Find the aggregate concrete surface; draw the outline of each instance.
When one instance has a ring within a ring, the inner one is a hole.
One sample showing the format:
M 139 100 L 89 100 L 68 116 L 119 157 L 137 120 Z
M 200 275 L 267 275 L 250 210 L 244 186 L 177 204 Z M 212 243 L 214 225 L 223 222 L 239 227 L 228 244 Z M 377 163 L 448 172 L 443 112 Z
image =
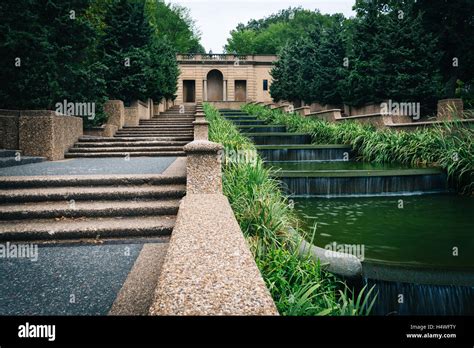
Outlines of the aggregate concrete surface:
M 127 159 L 123 158 L 82 158 L 57 161 L 49 161 L 12 167 L 0 168 L 0 176 L 28 176 L 51 175 L 96 175 L 119 174 L 160 174 L 176 160 L 176 157 L 131 157 Z
M 143 244 L 105 244 L 101 245 L 80 245 L 38 246 L 38 257 L 36 262 L 25 258 L 0 258 L 0 315 L 107 315 L 138 255 L 142 248 Z

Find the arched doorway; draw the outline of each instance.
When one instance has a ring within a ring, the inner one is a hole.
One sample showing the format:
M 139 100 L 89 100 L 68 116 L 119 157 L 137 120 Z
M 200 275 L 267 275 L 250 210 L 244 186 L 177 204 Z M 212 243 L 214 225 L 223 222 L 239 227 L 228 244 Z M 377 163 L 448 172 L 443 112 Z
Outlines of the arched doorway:
M 210 101 L 222 101 L 223 99 L 223 74 L 218 70 L 215 69 L 210 71 L 207 75 L 207 100 Z

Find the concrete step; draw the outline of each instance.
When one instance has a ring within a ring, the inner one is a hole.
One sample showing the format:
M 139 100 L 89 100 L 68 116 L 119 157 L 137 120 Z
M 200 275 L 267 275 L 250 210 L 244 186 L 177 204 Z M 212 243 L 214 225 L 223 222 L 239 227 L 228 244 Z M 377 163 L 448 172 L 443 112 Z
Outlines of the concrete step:
M 15 166 L 42 162 L 46 160 L 46 158 L 42 157 L 41 157 L 19 156 L 18 160 L 14 157 L 0 157 L 0 168 L 3 168 Z
M 166 115 L 176 115 L 174 114 L 183 115 L 193 115 L 195 112 L 195 110 L 186 109 L 182 111 L 179 109 L 175 109 L 173 110 L 169 110 L 165 112 L 159 114 L 158 117 L 160 117 Z
M 124 127 L 120 130 L 174 130 L 189 129 L 193 129 L 193 124 L 188 124 L 190 125 L 176 125 L 172 126 L 164 125 L 155 125 L 129 126 Z
M 79 187 L 75 186 L 69 187 L 46 187 L 36 188 L 38 187 L 15 189 L 0 189 L 0 203 L 27 202 L 61 201 L 96 200 L 110 200 L 114 199 L 119 200 L 148 199 L 147 198 L 159 199 L 168 198 L 180 198 L 184 196 L 186 192 L 186 185 L 168 185 L 152 186 L 142 185 L 140 186 L 117 186 Z
M 180 200 L 176 199 L 168 199 L 156 201 L 151 200 L 129 201 L 79 201 L 72 204 L 66 201 L 40 202 L 35 202 L 15 204 L 6 204 L 0 205 L 0 215 L 3 220 L 43 219 L 63 218 L 92 217 L 136 216 L 140 216 L 177 215 Z
M 151 136 L 159 138 L 164 137 L 172 137 L 179 136 L 192 138 L 193 137 L 193 133 L 189 132 L 190 133 L 168 133 L 164 134 L 158 133 L 143 133 L 145 134 L 137 133 L 121 133 L 117 134 L 117 136 L 136 137 L 140 138 L 141 137 L 147 137 Z
M 173 121 L 179 123 L 187 123 L 191 122 L 195 120 L 195 119 L 194 115 L 193 117 L 161 117 L 144 121 L 142 121 L 139 123 L 143 125 L 147 124 L 154 123 L 162 121 Z
M 118 131 L 145 131 L 149 130 L 158 131 L 184 131 L 193 130 L 194 126 L 193 124 L 186 125 L 166 124 L 156 124 L 158 125 L 149 126 L 137 129 L 134 129 L 124 128 Z
M 56 176 L 24 176 L 2 177 L 0 181 L 0 189 L 8 188 L 12 189 L 31 188 L 63 187 L 100 186 L 120 186 L 125 187 L 129 186 L 150 185 L 186 185 L 186 178 L 183 176 L 170 176 L 158 174 L 151 175 L 147 174 L 141 175 L 123 175 L 115 174 L 113 175 L 88 175 L 66 176 L 62 175 Z
M 131 131 L 129 132 L 120 132 L 116 133 L 116 136 L 154 136 L 158 137 L 163 136 L 192 136 L 194 132 L 192 131 L 175 131 L 163 132 L 165 131 L 159 132 L 149 131 L 145 132 L 135 131 Z
M 182 157 L 186 156 L 185 151 L 173 151 L 145 152 L 103 152 L 81 153 L 71 153 L 67 152 L 65 155 L 65 158 L 90 158 L 111 157 L 170 157 Z
M 191 138 L 193 137 L 193 133 L 176 133 L 162 134 L 148 133 L 144 134 L 126 133 L 121 133 L 116 135 L 119 136 L 134 137 L 139 138 L 148 137 L 152 136 L 157 138 L 168 137 L 172 136 L 175 137 L 179 136 L 180 137 L 184 137 Z
M 140 120 L 140 122 L 147 122 L 155 120 L 164 119 L 193 119 L 195 116 L 194 112 L 193 114 L 164 114 L 145 120 Z
M 180 133 L 192 133 L 194 129 L 190 128 L 187 128 L 189 129 L 173 129 L 169 130 L 165 129 L 160 129 L 140 130 L 123 130 L 117 131 L 116 135 L 117 134 L 121 134 L 123 133 L 128 134 L 128 133 L 132 134 L 136 133 L 137 134 L 145 134 L 149 133 L 158 134 L 166 134 L 171 133 L 169 134 Z
M 5 222 L 0 225 L 0 240 L 23 240 L 56 239 L 95 238 L 141 236 L 158 236 L 171 234 L 176 218 L 175 216 L 165 215 L 161 216 L 149 216 L 102 218 L 67 218 L 59 220 L 54 219 L 14 220 Z
M 182 126 L 191 127 L 193 126 L 193 121 L 185 123 L 181 123 L 174 121 L 167 122 L 159 121 L 161 122 L 149 123 L 145 125 L 141 125 L 140 127 L 160 127 L 164 128 L 166 127 L 170 128 L 175 127 L 182 128 Z
M 121 139 L 126 138 L 136 138 L 134 139 L 143 138 L 153 138 L 162 140 L 166 139 L 175 140 L 193 140 L 193 134 L 189 133 L 167 134 L 135 134 L 125 133 L 123 134 L 117 134 L 117 137 Z
M 140 120 L 140 123 L 146 124 L 147 123 L 155 121 L 164 120 L 178 120 L 187 121 L 195 119 L 195 115 L 160 115 L 160 116 L 147 120 Z
M 136 152 L 158 152 L 163 151 L 167 152 L 172 151 L 183 151 L 183 146 L 177 146 L 147 147 L 141 147 L 135 146 L 137 147 L 105 147 L 95 148 L 91 147 L 83 148 L 78 148 L 74 147 L 69 149 L 68 154 L 76 153 L 80 153 L 101 152 L 131 152 L 129 153 Z
M 91 143 L 114 142 L 135 142 L 152 141 L 150 142 L 158 141 L 162 142 L 183 141 L 189 141 L 190 137 L 188 136 L 183 137 L 181 136 L 171 136 L 155 137 L 151 136 L 143 137 L 120 137 L 112 137 L 108 138 L 102 137 L 82 137 L 78 140 L 82 143 Z
M 7 157 L 13 157 L 17 156 L 18 153 L 22 154 L 21 153 L 19 150 L 1 149 L 0 150 L 0 158 Z
M 87 148 L 92 147 L 96 148 L 105 147 L 112 147 L 116 146 L 121 147 L 152 147 L 173 146 L 183 146 L 187 144 L 187 141 L 173 141 L 169 142 L 165 141 L 145 141 L 123 142 L 118 141 L 114 142 L 110 142 L 79 142 L 75 143 L 74 148 Z

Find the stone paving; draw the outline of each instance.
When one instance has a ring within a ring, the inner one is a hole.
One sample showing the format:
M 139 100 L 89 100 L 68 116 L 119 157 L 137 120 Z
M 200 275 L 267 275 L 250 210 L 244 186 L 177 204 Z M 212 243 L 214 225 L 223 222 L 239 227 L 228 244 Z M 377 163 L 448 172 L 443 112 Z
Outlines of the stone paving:
M 176 159 L 176 157 L 131 157 L 129 158 L 80 158 L 57 161 L 51 161 L 4 168 L 0 168 L 0 176 L 27 176 L 50 175 L 98 175 L 121 174 L 160 174 L 170 166 Z
M 36 261 L 24 258 L 16 258 L 0 259 L 0 315 L 106 315 L 110 309 L 130 270 L 142 248 L 143 244 L 111 244 L 109 245 L 81 245 L 39 246 Z
M 120 240 L 93 240 L 48 242 L 22 241 L 10 242 L 16 245 L 34 245 L 38 248 L 37 261 L 25 258 L 5 257 L 10 244 L 0 240 L 0 315 L 108 315 L 120 292 L 120 301 L 113 314 L 146 314 L 156 281 L 154 283 L 144 282 L 139 289 L 130 294 L 121 290 L 128 278 L 137 279 L 150 272 L 154 272 L 155 264 L 147 263 L 145 267 L 139 267 L 135 265 L 144 245 L 167 245 L 170 237 L 127 238 Z M 29 164 L 14 167 L 0 168 L 0 177 L 13 176 L 54 176 L 71 175 L 76 176 L 127 175 L 144 174 L 157 175 L 177 166 L 170 166 L 177 157 L 131 157 L 129 158 L 80 158 Z M 136 304 L 140 299 L 140 312 L 132 312 L 138 310 Z M 148 294 L 144 300 L 140 297 L 140 293 Z

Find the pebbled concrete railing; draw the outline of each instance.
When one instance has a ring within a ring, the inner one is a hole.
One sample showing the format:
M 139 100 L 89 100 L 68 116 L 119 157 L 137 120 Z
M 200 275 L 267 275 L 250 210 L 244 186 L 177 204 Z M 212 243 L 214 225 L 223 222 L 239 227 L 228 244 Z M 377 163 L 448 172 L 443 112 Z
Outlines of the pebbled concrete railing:
M 256 264 L 227 199 L 222 193 L 220 153 L 222 146 L 205 140 L 196 140 L 184 147 L 187 154 L 187 195 L 181 202 L 176 223 L 155 292 L 154 300 L 150 310 L 150 315 L 279 315 L 276 307 Z

